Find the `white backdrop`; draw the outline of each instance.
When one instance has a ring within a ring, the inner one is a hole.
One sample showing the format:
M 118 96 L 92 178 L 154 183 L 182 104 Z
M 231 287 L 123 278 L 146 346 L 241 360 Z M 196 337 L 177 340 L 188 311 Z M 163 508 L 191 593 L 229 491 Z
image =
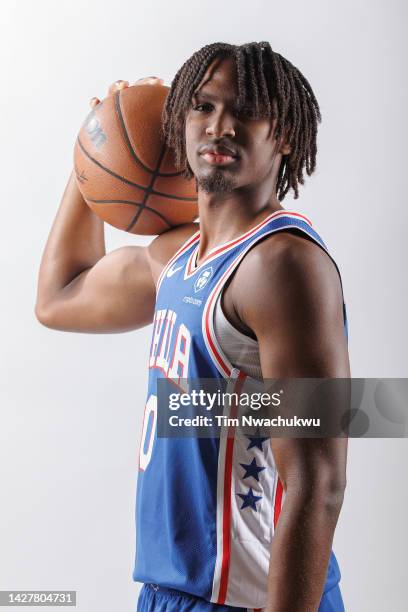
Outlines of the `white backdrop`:
M 95 335 L 62 333 L 43 328 L 34 317 L 37 274 L 41 253 L 72 165 L 72 148 L 92 95 L 103 96 L 109 83 L 119 78 L 132 80 L 154 74 L 169 82 L 183 61 L 202 45 L 220 40 L 235 43 L 266 40 L 300 69 L 310 81 L 321 106 L 323 121 L 319 134 L 318 170 L 302 190 L 298 202 L 286 197 L 283 206 L 308 213 L 341 268 L 350 323 L 350 350 L 352 373 L 355 377 L 406 377 L 407 311 L 406 182 L 406 6 L 402 0 L 278 2 L 257 0 L 228 2 L 205 0 L 201 4 L 182 1 L 120 2 L 22 0 L 2 3 L 0 53 L 3 60 L 1 110 L 2 223 L 0 249 L 2 281 L 0 420 L 0 589 L 77 589 L 79 612 L 135 611 L 138 588 L 131 580 L 134 551 L 134 503 L 138 449 L 147 378 L 147 353 L 151 328 L 127 334 Z M 347 492 L 333 546 L 342 570 L 342 589 L 347 612 L 405 611 L 407 463 L 407 440 L 351 440 Z M 146 240 L 107 227 L 107 250 L 126 244 L 146 244 Z

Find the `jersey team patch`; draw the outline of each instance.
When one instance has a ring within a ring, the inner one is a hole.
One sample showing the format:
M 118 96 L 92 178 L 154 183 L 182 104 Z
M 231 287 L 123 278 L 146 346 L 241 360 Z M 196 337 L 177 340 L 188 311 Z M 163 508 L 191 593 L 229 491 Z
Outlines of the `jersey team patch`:
M 194 292 L 197 293 L 197 292 L 202 290 L 208 283 L 213 275 L 213 268 L 211 267 L 207 267 L 209 268 L 204 269 L 201 273 L 196 280 L 194 284 Z

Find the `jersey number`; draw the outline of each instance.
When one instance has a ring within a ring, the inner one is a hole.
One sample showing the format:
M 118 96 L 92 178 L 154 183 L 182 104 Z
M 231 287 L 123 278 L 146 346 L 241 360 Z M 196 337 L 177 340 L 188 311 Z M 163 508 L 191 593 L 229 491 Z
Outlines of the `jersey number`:
M 145 407 L 141 440 L 139 455 L 139 470 L 145 471 L 151 459 L 157 423 L 157 396 L 152 394 L 149 397 Z

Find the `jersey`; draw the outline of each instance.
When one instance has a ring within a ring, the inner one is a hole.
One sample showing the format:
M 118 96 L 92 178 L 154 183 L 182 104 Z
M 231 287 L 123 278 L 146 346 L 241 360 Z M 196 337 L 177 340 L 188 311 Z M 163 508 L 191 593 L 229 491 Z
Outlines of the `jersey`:
M 282 210 L 273 213 L 253 228 L 236 238 L 212 250 L 199 266 L 194 266 L 200 239 L 200 231 L 190 237 L 168 262 L 158 279 L 153 329 L 149 358 L 149 379 L 140 446 L 136 504 L 136 555 L 133 580 L 145 583 L 153 583 L 195 595 L 214 603 L 257 609 L 266 606 L 270 548 L 285 496 L 276 468 L 269 438 L 257 437 L 181 438 L 163 438 L 157 436 L 157 379 L 166 376 L 174 380 L 221 377 L 233 380 L 236 392 L 248 376 L 230 363 L 214 335 L 213 312 L 217 297 L 248 251 L 264 238 L 278 232 L 294 228 L 329 254 L 324 243 L 307 218 L 299 213 Z M 340 580 L 340 572 L 335 556 L 331 551 L 325 588 L 325 593 Z M 344 333 L 348 337 L 346 307 L 343 299 Z
M 216 301 L 214 309 L 214 332 L 218 342 L 223 351 L 235 368 L 242 370 L 250 377 L 255 379 L 262 380 L 262 371 L 260 357 L 259 345 L 257 340 L 235 327 L 228 319 L 223 311 L 222 300 L 223 293 L 220 294 Z

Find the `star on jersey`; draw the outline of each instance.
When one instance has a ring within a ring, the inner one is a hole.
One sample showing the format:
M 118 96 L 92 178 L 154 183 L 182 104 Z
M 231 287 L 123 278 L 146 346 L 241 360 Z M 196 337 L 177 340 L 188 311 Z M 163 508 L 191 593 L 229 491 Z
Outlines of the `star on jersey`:
M 259 472 L 260 472 L 265 469 L 265 467 L 261 467 L 257 465 L 256 460 L 254 457 L 252 461 L 250 464 L 239 463 L 245 470 L 245 474 L 242 479 L 244 479 L 248 477 L 252 477 L 256 479 L 259 483 Z
M 261 449 L 259 450 L 263 450 L 262 446 L 265 441 L 269 440 L 269 438 L 267 437 L 260 437 L 259 432 L 259 426 L 257 429 L 257 435 L 253 436 L 246 435 L 246 436 L 250 441 L 250 443 L 246 450 L 248 450 L 254 447 Z
M 261 497 L 263 496 L 258 496 L 254 495 L 252 488 L 249 488 L 248 492 L 245 494 L 237 494 L 243 501 L 243 503 L 240 509 L 245 509 L 243 508 L 249 507 L 256 511 L 257 511 L 256 503 L 263 498 Z

